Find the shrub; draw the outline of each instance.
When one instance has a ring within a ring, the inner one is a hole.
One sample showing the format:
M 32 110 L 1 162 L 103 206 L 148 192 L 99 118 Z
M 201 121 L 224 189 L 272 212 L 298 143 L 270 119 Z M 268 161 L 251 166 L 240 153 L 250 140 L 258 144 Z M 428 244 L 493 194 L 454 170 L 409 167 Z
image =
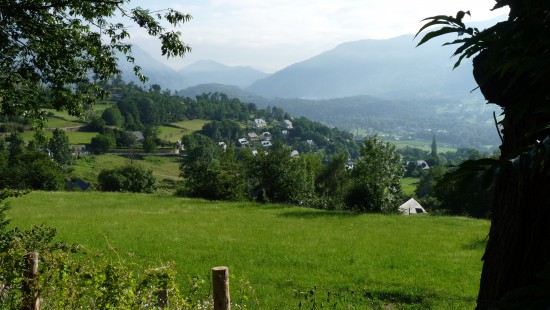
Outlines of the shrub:
M 99 186 L 102 191 L 119 191 L 152 193 L 156 188 L 156 181 L 153 175 L 152 170 L 148 170 L 136 165 L 128 165 L 120 167 L 112 169 L 102 170 L 98 176 L 98 180 Z

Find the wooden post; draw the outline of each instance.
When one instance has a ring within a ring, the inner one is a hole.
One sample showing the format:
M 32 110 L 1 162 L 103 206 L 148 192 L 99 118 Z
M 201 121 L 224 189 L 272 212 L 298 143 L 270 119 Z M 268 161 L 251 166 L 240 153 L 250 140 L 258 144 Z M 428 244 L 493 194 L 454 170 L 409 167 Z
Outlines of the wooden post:
M 214 310 L 230 310 L 230 303 L 229 280 L 229 274 L 228 267 L 222 267 L 216 267 L 212 268 L 212 276 L 213 294 L 213 298 Z
M 24 257 L 25 261 L 25 265 L 27 269 L 27 278 L 25 282 L 23 287 L 24 309 L 35 310 L 40 310 L 40 304 L 38 284 L 38 274 L 39 252 L 29 252 Z

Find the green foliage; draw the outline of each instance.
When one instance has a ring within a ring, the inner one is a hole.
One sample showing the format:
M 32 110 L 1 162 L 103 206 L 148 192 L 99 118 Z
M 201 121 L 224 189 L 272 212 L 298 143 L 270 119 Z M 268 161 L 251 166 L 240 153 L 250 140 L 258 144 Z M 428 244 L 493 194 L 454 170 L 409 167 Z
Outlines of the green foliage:
M 261 151 L 249 161 L 249 165 L 251 182 L 256 197 L 261 201 L 284 202 L 302 204 L 308 204 L 312 202 L 315 194 L 314 182 L 316 173 L 305 157 L 291 158 L 289 149 L 281 143 L 277 142 L 267 153 Z
M 121 113 L 119 109 L 115 107 L 112 107 L 107 109 L 102 113 L 101 118 L 105 121 L 106 125 L 115 126 L 120 127 L 123 123 L 123 118 Z
M 110 135 L 104 134 L 98 134 L 98 135 L 92 138 L 90 146 L 97 153 L 105 153 L 109 151 L 114 147 L 116 146 L 116 141 L 114 137 Z
M 13 116 L 22 115 L 30 119 L 40 119 L 44 114 L 43 107 L 66 109 L 72 116 L 81 114 L 84 107 L 108 95 L 97 81 L 105 82 L 120 73 L 116 52 L 124 52 L 127 61 L 133 64 L 134 58 L 131 53 L 131 45 L 124 41 L 129 37 L 128 26 L 110 19 L 117 14 L 142 28 L 150 35 L 160 38 L 162 54 L 168 57 L 181 56 L 190 51 L 189 47 L 180 41 L 180 33 L 165 28 L 165 25 L 177 26 L 190 20 L 190 16 L 171 9 L 153 12 L 139 7 L 131 9 L 119 2 L 91 1 L 53 2 L 46 5 L 41 1 L 22 1 L 9 0 L 0 3 L 2 36 L 0 38 L 0 80 L 0 110 L 3 115 Z M 139 66 L 134 66 L 134 71 L 144 82 L 146 78 L 141 74 Z M 88 80 L 91 73 L 94 77 L 94 81 Z
M 143 142 L 143 149 L 146 153 L 151 154 L 156 152 L 157 148 L 154 138 L 149 136 L 148 138 L 147 136 Z
M 339 154 L 332 157 L 331 162 L 327 165 L 323 167 L 317 178 L 316 183 L 317 191 L 323 199 L 323 207 L 327 209 L 345 209 L 344 200 L 352 181 L 350 172 L 346 168 L 348 157 L 344 154 Z
M 50 138 L 48 146 L 52 154 L 52 158 L 61 165 L 67 165 L 71 164 L 73 160 L 72 157 L 72 150 L 70 146 L 68 137 L 64 130 L 57 128 L 53 132 L 53 136 Z
M 375 137 L 372 137 L 365 140 L 361 149 L 361 158 L 356 162 L 352 171 L 353 183 L 346 199 L 347 208 L 352 210 L 374 212 L 381 212 L 388 213 L 395 212 L 399 206 L 401 195 L 401 185 L 400 181 L 404 173 L 404 169 L 401 163 L 401 156 L 395 151 L 395 146 L 387 142 L 382 141 Z
M 46 152 L 38 151 L 33 149 L 29 150 L 22 147 L 20 139 L 15 135 L 7 138 L 11 141 L 6 149 L 0 152 L 0 189 L 15 189 L 58 190 L 63 188 L 64 173 L 58 163 L 53 161 Z
M 237 161 L 234 148 L 230 148 L 219 153 L 216 147 L 212 141 L 205 137 L 200 135 L 187 136 L 184 140 L 194 146 L 180 167 L 181 175 L 184 179 L 184 186 L 177 194 L 194 197 L 200 197 L 215 200 L 245 200 L 248 196 L 247 173 L 246 169 L 241 163 Z M 198 141 L 202 140 L 206 143 L 194 144 Z
M 99 186 L 102 191 L 114 191 L 139 192 L 152 193 L 156 188 L 155 182 L 156 181 L 151 170 L 147 170 L 137 165 L 127 165 L 125 166 L 119 167 L 109 170 L 102 170 L 98 176 L 98 182 Z

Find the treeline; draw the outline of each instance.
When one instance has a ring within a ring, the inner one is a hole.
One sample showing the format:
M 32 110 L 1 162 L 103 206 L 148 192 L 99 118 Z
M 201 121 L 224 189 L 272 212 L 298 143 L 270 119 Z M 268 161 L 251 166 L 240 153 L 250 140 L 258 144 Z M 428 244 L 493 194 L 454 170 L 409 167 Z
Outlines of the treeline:
M 394 146 L 375 137 L 365 140 L 360 149 L 360 157 L 354 162 L 350 162 L 347 154 L 339 154 L 332 156 L 328 164 L 323 164 L 321 156 L 315 153 L 295 154 L 290 147 L 279 140 L 269 150 L 259 150 L 253 153 L 247 148 L 221 148 L 212 140 L 200 134 L 182 137 L 187 150 L 180 168 L 183 182 L 178 191 L 178 195 L 216 200 L 253 200 L 263 202 L 289 203 L 324 209 L 337 209 L 367 212 L 395 212 L 403 200 L 400 181 L 403 174 L 404 168 Z

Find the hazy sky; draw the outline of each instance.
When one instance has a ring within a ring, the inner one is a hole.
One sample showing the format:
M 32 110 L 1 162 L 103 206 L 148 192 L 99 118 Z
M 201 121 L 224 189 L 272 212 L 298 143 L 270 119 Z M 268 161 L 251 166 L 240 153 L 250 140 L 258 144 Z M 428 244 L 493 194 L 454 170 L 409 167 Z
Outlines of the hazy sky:
M 365 39 L 380 39 L 415 33 L 422 24 L 421 20 L 426 17 L 440 14 L 453 15 L 459 10 L 471 10 L 472 17 L 464 21 L 480 21 L 507 14 L 507 10 L 501 9 L 494 12 L 489 11 L 496 1 L 489 0 L 295 0 L 132 0 L 130 6 L 139 6 L 153 10 L 157 10 L 170 7 L 192 15 L 193 19 L 179 28 L 183 35 L 183 40 L 192 47 L 193 51 L 182 59 L 162 60 L 175 69 L 180 68 L 202 59 L 213 60 L 230 66 L 247 65 L 268 72 L 273 72 L 331 49 L 343 42 Z M 161 60 L 159 42 L 140 33 L 132 33 L 132 42 L 137 44 L 157 58 Z

